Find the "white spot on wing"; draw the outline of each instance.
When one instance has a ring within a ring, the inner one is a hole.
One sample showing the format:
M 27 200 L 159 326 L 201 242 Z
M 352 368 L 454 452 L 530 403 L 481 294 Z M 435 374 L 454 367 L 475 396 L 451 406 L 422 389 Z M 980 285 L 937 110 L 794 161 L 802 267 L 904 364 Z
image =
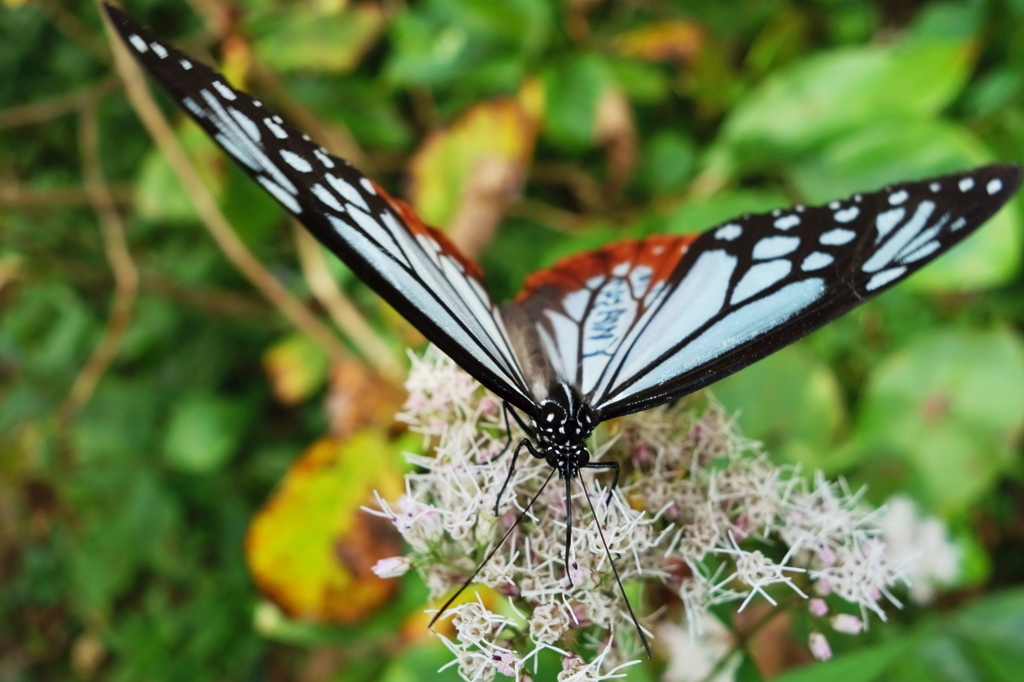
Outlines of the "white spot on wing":
M 917 250 L 923 245 L 934 238 L 945 226 L 949 219 L 949 214 L 945 214 L 929 227 L 922 231 L 897 254 L 896 260 L 903 262 L 907 256 Z
M 864 272 L 877 272 L 888 266 L 904 248 L 920 233 L 931 216 L 936 206 L 934 202 L 928 201 L 922 201 L 918 206 L 913 216 L 866 261 L 863 266 Z
M 847 223 L 857 218 L 861 209 L 855 206 L 851 206 L 846 209 L 836 211 L 833 216 L 835 221 L 841 223 Z
M 737 285 L 729 302 L 735 305 L 757 294 L 773 285 L 787 276 L 791 270 L 791 263 L 787 260 L 782 259 L 754 265 L 746 272 Z
M 227 110 L 246 136 L 251 140 L 258 143 L 262 138 L 260 131 L 257 125 L 253 120 L 243 113 L 233 108 L 228 108 Z
M 800 239 L 796 237 L 777 236 L 763 238 L 758 241 L 753 250 L 753 258 L 759 260 L 764 260 L 776 258 L 786 255 L 797 249 L 800 243 Z
M 294 214 L 301 214 L 301 207 L 294 196 L 282 189 L 279 185 L 263 175 L 256 175 L 258 182 L 282 204 Z
M 986 186 L 986 190 L 989 195 L 993 195 L 997 193 L 1001 190 L 1003 186 L 1002 181 L 998 178 L 994 178 L 988 182 Z
M 973 188 L 975 183 L 973 177 L 965 177 L 960 180 L 958 184 L 959 189 L 963 192 L 967 192 Z
M 258 171 L 263 170 L 260 164 L 245 150 L 237 146 L 233 139 L 222 133 L 217 133 L 214 138 L 229 154 L 244 165 L 253 170 Z
M 929 188 L 933 193 L 937 193 L 940 191 L 941 187 L 940 183 L 936 182 L 933 182 L 929 184 Z
M 374 244 L 375 250 L 385 252 L 404 263 L 408 268 L 409 262 L 403 250 L 398 245 L 385 226 L 358 208 L 350 206 L 348 210 L 350 215 L 360 228 L 365 231 L 368 237 Z M 350 227 L 341 221 L 329 216 L 329 220 L 340 234 L 344 234 L 343 228 Z M 390 217 L 386 215 L 385 220 Z
M 906 272 L 907 268 L 902 266 L 897 267 L 884 270 L 873 275 L 866 286 L 867 291 L 873 291 L 885 285 L 894 281 Z
M 876 219 L 876 227 L 879 233 L 878 240 L 884 237 L 904 218 L 906 211 L 902 208 L 895 208 L 878 215 Z M 929 202 L 925 202 L 932 206 L 935 206 Z
M 340 179 L 333 175 L 328 173 L 325 177 L 330 185 L 348 202 L 359 207 L 364 210 L 370 210 L 367 204 L 362 196 L 351 184 Z
M 790 215 L 781 217 L 774 221 L 774 226 L 778 229 L 783 230 L 787 230 L 800 224 L 801 221 L 798 215 Z
M 315 149 L 314 154 L 324 167 L 330 169 L 334 168 L 335 164 L 324 150 L 320 149 Z
M 889 195 L 888 201 L 891 205 L 895 206 L 899 205 L 903 203 L 908 199 L 909 195 L 906 190 L 900 190 Z
M 303 173 L 307 173 L 312 171 L 312 166 L 307 160 L 295 153 L 289 150 L 281 150 L 280 154 L 283 160 L 290 166 L 297 171 Z
M 191 70 L 193 66 L 191 62 L 184 58 L 179 59 L 179 63 L 184 70 Z
M 148 52 L 149 48 L 148 44 L 141 37 L 136 34 L 132 34 L 128 39 L 132 46 L 140 53 L 144 53 Z
M 277 139 L 287 139 L 288 135 L 281 125 L 279 125 L 273 118 L 269 117 L 264 119 L 264 123 L 265 125 Z
M 376 190 L 371 181 L 365 177 L 360 178 L 360 183 L 367 192 L 374 195 L 376 194 Z
M 344 212 L 344 208 L 334 195 L 334 194 L 320 184 L 313 184 L 310 188 L 313 194 L 324 204 L 338 212 Z
M 231 88 L 224 83 L 218 80 L 214 80 L 212 83 L 213 88 L 225 99 L 231 101 L 235 100 L 237 96 L 232 90 Z
M 195 116 L 199 118 L 204 118 L 206 113 L 191 97 L 183 97 L 182 100 L 183 105 Z
M 808 255 L 803 261 L 800 268 L 804 271 L 811 271 L 823 268 L 833 263 L 834 259 L 831 255 L 824 253 L 815 251 Z
M 582 320 L 588 302 L 590 298 L 590 293 L 585 290 L 577 290 L 568 294 L 563 298 L 562 303 L 563 308 L 570 318 L 578 322 Z
M 149 45 L 153 51 L 159 58 L 164 59 L 169 55 L 168 51 L 159 43 L 154 42 Z
M 849 230 L 840 228 L 836 228 L 822 234 L 819 239 L 820 244 L 831 246 L 838 246 L 846 244 L 853 240 L 856 236 L 856 232 Z
M 905 257 L 900 259 L 900 263 L 913 263 L 930 255 L 940 248 L 940 244 L 937 240 L 928 242 Z
M 742 227 L 739 225 L 734 223 L 730 223 L 719 228 L 715 232 L 715 237 L 721 240 L 730 241 L 734 240 L 742 235 Z

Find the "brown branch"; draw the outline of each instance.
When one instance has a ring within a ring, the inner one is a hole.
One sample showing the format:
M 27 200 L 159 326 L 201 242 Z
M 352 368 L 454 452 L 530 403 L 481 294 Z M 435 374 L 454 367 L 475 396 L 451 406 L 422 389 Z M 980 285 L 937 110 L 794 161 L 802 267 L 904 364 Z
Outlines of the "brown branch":
M 56 413 L 55 420 L 58 428 L 69 421 L 92 396 L 98 383 L 119 351 L 131 320 L 138 287 L 138 273 L 127 247 L 123 223 L 105 181 L 99 157 L 99 137 L 96 108 L 97 98 L 87 98 L 82 105 L 79 117 L 79 140 L 85 189 L 100 225 L 105 254 L 115 279 L 114 297 L 103 336 L 86 363 L 78 373 L 68 394 Z
M 90 53 L 102 63 L 109 63 L 110 55 L 104 46 L 101 38 L 96 35 L 95 31 L 80 19 L 72 12 L 68 10 L 63 2 L 58 0 L 40 0 L 39 4 L 52 22 L 64 35 Z
M 0 112 L 0 130 L 15 127 L 46 123 L 61 116 L 78 111 L 84 98 L 101 98 L 114 91 L 118 85 L 116 77 L 108 77 L 81 91 L 61 95 L 40 101 L 9 108 Z
M 49 212 L 61 208 L 91 206 L 93 203 L 86 189 L 77 187 L 53 188 L 41 190 L 15 185 L 0 185 L 0 209 L 31 211 L 37 210 Z M 125 205 L 133 202 L 133 190 L 129 185 L 107 185 L 107 191 L 114 205 Z
M 117 39 L 112 38 L 116 67 L 125 85 L 127 95 L 138 116 L 161 152 L 166 158 L 191 199 L 199 217 L 224 255 L 254 287 L 296 327 L 311 338 L 335 362 L 350 355 L 333 332 L 325 325 L 272 275 L 244 244 L 221 211 L 176 137 L 173 130 L 151 97 L 139 68 Z

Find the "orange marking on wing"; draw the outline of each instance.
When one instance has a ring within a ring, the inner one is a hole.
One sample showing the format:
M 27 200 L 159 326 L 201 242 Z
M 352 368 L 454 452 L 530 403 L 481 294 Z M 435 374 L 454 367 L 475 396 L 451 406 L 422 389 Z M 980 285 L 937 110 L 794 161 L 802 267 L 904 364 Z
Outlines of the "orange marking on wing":
M 538 271 L 527 278 L 523 289 L 515 300 L 518 305 L 542 289 L 549 288 L 564 292 L 582 289 L 587 281 L 598 276 L 610 276 L 614 268 L 627 263 L 631 271 L 638 266 L 648 266 L 652 272 L 649 287 L 661 282 L 670 276 L 699 234 L 681 235 L 657 235 L 641 240 L 628 240 L 611 244 L 596 251 L 578 254 L 562 259 L 549 269 Z
M 469 276 L 483 283 L 484 275 L 479 265 L 462 254 L 446 235 L 436 228 L 426 225 L 418 215 L 413 207 L 404 201 L 393 197 L 378 184 L 371 180 L 376 192 L 390 205 L 409 228 L 414 235 L 423 235 L 436 242 L 445 254 L 460 263 Z

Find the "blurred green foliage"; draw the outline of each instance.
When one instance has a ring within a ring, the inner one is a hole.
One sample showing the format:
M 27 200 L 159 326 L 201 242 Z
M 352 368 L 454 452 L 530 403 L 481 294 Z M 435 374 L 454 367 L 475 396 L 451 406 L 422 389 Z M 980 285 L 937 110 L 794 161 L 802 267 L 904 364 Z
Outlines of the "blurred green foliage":
M 224 259 L 117 86 L 97 7 L 86 0 L 3 2 L 0 9 L 0 434 L 0 680 L 295 680 L 329 644 L 337 680 L 428 680 L 447 658 L 439 647 L 401 634 L 402 622 L 422 601 L 422 587 L 407 579 L 398 599 L 363 626 L 325 630 L 267 624 L 242 559 L 246 525 L 295 457 L 328 429 L 322 394 L 287 408 L 276 402 L 260 363 L 266 350 L 295 331 Z M 481 259 L 498 299 L 513 295 L 526 274 L 563 256 L 616 238 L 703 229 L 735 214 L 803 201 L 819 202 L 886 183 L 1003 159 L 1024 160 L 1024 2 L 741 1 L 660 3 L 431 0 L 396 6 L 334 2 L 135 0 L 128 11 L 198 56 L 223 54 L 234 75 L 252 72 L 251 87 L 357 141 L 376 180 L 400 194 L 406 163 L 424 136 L 484 99 L 515 94 L 530 79 L 539 79 L 546 97 L 535 156 L 523 193 Z M 1018 679 L 1024 648 L 1020 584 L 1024 571 L 1024 490 L 1020 460 L 1024 422 L 1024 279 L 1021 275 L 1023 233 L 1019 198 L 979 234 L 912 280 L 773 357 L 719 384 L 717 395 L 777 458 L 867 484 L 873 501 L 902 489 L 952 525 L 967 555 L 969 582 L 935 614 L 909 609 L 863 638 L 834 644 L 838 660 L 785 679 Z M 99 119 L 99 161 L 127 227 L 129 249 L 141 281 L 122 344 L 83 405 L 68 402 L 73 383 L 110 326 L 113 276 L 83 179 L 83 112 L 95 106 Z M 310 296 L 284 216 L 191 125 L 180 125 L 180 137 L 239 235 L 274 275 L 303 300 Z M 630 105 L 635 159 L 622 192 L 599 191 L 617 169 L 596 136 L 602 95 L 621 91 Z M 672 59 L 644 59 L 616 49 L 618 37 L 638 28 L 683 19 L 704 38 Z M 343 267 L 330 269 L 393 349 L 401 348 L 408 332 Z

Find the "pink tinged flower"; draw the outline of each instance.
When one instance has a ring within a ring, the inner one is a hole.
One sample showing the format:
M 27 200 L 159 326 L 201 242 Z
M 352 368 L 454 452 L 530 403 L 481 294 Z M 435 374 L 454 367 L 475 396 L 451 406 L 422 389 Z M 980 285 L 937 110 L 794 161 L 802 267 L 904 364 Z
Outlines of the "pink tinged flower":
M 586 663 L 581 656 L 575 653 L 569 653 L 569 655 L 562 657 L 562 667 L 563 671 L 573 671 L 584 667 Z
M 831 619 L 831 624 L 834 630 L 841 633 L 854 635 L 859 633 L 863 630 L 864 626 L 863 622 L 857 617 L 847 614 L 838 614 Z
M 395 578 L 403 575 L 411 568 L 411 564 L 408 558 L 400 556 L 396 556 L 379 560 L 372 568 L 373 572 L 382 578 Z
M 521 663 L 519 659 L 511 651 L 504 651 L 500 654 L 495 654 L 491 656 L 495 667 L 500 674 L 512 677 L 515 676 L 518 668 Z
M 582 586 L 587 579 L 587 575 L 580 566 L 579 562 L 571 561 L 569 564 L 569 577 L 572 581 L 572 585 Z
M 491 396 L 484 396 L 480 399 L 479 406 L 482 413 L 488 415 L 494 415 L 498 413 L 500 409 L 500 404 L 496 399 Z
M 831 658 L 832 653 L 826 638 L 821 633 L 815 632 L 809 636 L 809 648 L 812 655 L 819 660 L 827 660 Z
M 837 562 L 838 557 L 835 551 L 828 547 L 823 547 L 818 553 L 818 560 L 823 567 L 828 567 L 833 565 Z
M 808 609 L 811 614 L 816 617 L 823 617 L 828 613 L 829 609 L 825 601 L 819 598 L 812 598 L 809 603 Z

